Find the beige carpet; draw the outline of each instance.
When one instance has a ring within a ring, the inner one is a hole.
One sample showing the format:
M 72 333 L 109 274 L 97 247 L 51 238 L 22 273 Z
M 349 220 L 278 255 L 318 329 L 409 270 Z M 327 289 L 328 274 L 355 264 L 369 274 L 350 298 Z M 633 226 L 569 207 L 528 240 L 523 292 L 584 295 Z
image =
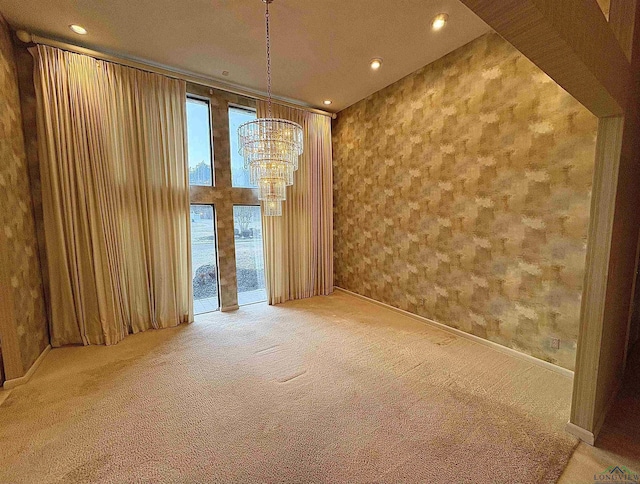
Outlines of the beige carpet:
M 12 391 L 0 408 L 0 482 L 395 482 L 555 482 L 577 442 L 562 431 L 568 417 L 571 383 L 567 378 L 342 293 L 274 306 L 253 305 L 232 313 L 215 313 L 189 326 L 134 335 L 113 347 L 76 347 L 52 350 L 30 383 Z

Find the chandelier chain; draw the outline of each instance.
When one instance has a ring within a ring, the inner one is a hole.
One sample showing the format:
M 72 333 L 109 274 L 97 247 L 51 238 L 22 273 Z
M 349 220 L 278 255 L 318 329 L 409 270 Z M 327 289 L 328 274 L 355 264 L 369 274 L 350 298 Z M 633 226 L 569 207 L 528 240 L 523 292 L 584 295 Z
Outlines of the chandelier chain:
M 272 106 L 271 83 L 271 69 L 270 46 L 270 24 L 269 5 L 271 2 L 267 0 L 266 2 L 265 22 L 266 20 L 266 45 L 267 67 L 267 81 L 268 103 L 268 117 L 272 117 Z
M 249 171 L 250 183 L 258 188 L 258 198 L 262 202 L 263 214 L 267 216 L 281 216 L 283 203 L 286 199 L 286 187 L 294 184 L 294 173 L 298 168 L 299 158 L 303 151 L 303 130 L 301 125 L 290 120 L 272 117 L 271 68 L 270 35 L 270 18 L 269 5 L 274 0 L 262 0 L 266 5 L 265 15 L 266 31 L 268 113 L 267 117 L 260 117 L 241 124 L 238 128 L 239 152 L 244 159 L 244 168 Z

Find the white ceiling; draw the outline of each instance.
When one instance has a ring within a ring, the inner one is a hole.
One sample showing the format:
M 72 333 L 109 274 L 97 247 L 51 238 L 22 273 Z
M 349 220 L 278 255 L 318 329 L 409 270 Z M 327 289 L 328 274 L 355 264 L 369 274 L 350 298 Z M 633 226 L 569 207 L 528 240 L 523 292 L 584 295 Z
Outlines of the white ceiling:
M 271 7 L 273 86 L 274 95 L 337 112 L 487 32 L 490 28 L 457 0 L 275 0 Z M 12 26 L 98 50 L 139 58 L 265 92 L 264 4 L 257 0 L 0 0 L 0 11 Z M 441 11 L 449 14 L 449 22 L 440 32 L 432 32 L 430 20 Z M 377 73 L 370 69 L 369 62 L 374 56 L 385 59 L 382 67 Z M 68 25 L 73 23 L 84 26 L 89 34 L 80 36 L 70 31 Z M 324 99 L 334 100 L 328 108 L 321 103 Z

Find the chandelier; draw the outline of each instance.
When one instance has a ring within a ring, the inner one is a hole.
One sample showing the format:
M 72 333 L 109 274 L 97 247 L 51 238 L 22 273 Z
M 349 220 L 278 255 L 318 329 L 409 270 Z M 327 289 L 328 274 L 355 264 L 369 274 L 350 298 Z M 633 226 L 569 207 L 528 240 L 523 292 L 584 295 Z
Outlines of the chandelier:
M 286 200 L 286 186 L 293 185 L 294 173 L 298 168 L 298 159 L 303 151 L 303 131 L 300 125 L 291 121 L 272 117 L 271 74 L 269 17 L 269 6 L 274 0 L 262 0 L 266 5 L 265 19 L 266 27 L 267 85 L 268 93 L 268 114 L 266 118 L 261 118 L 247 122 L 239 126 L 238 130 L 239 144 L 239 153 L 244 159 L 244 168 L 249 171 L 251 185 L 257 185 L 259 198 L 263 205 L 263 212 L 265 216 L 282 216 L 282 201 Z

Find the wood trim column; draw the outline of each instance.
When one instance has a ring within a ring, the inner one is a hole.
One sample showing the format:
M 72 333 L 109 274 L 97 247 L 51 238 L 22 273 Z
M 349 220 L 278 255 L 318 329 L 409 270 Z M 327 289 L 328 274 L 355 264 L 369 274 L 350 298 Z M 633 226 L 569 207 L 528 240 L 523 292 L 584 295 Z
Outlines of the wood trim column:
M 573 402 L 570 421 L 575 425 L 592 432 L 595 427 L 594 403 L 596 398 L 598 372 L 600 360 L 600 353 L 605 315 L 605 308 L 613 223 L 624 122 L 622 117 L 613 117 L 599 119 L 594 171 L 586 263 L 576 361 L 576 372 L 573 391 Z
M 627 103 L 632 76 L 627 59 L 600 8 L 595 0 L 462 0 L 463 3 L 580 102 L 598 117 L 622 115 Z
M 609 20 L 610 27 L 617 38 L 620 46 L 628 61 L 631 62 L 633 50 L 633 42 L 635 27 L 634 17 L 637 10 L 638 0 L 611 0 Z
M 636 197 L 640 190 L 640 118 L 638 86 L 640 82 L 640 58 L 634 48 L 640 44 L 638 0 L 611 0 L 609 23 L 595 0 L 461 0 L 467 6 L 600 119 L 592 196 L 592 204 L 571 417 L 569 428 L 575 435 L 593 444 L 611 401 L 615 397 L 624 365 L 624 342 L 628 319 L 629 297 L 633 281 L 633 265 L 640 222 Z

